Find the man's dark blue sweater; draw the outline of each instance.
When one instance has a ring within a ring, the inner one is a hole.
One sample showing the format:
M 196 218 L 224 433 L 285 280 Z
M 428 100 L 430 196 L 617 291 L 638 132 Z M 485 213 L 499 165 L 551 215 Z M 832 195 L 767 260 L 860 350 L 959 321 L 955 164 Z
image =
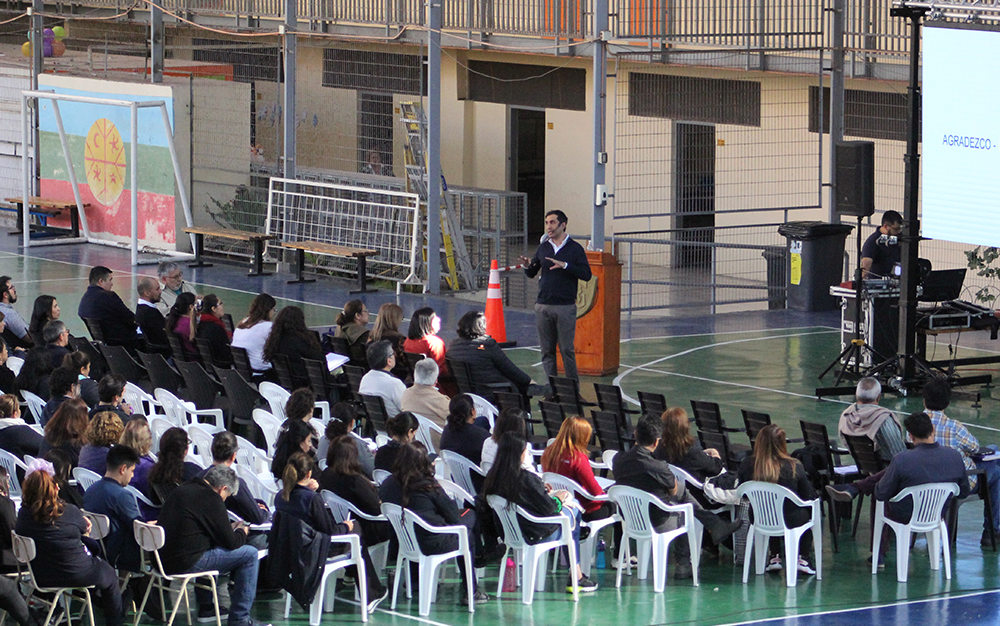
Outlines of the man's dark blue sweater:
M 969 492 L 969 482 L 966 476 L 964 464 L 961 454 L 955 449 L 935 443 L 919 443 L 915 448 L 897 454 L 875 487 L 874 497 L 881 501 L 889 500 L 906 488 L 931 483 L 956 483 L 960 489 L 958 498 L 964 498 Z M 900 502 L 888 504 L 887 512 L 891 518 L 901 521 L 909 520 L 912 510 L 912 498 L 907 498 Z
M 543 242 L 536 251 L 531 263 L 525 270 L 525 274 L 531 279 L 541 272 L 537 303 L 548 305 L 567 305 L 576 303 L 578 280 L 589 281 L 592 275 L 584 247 L 567 236 L 563 246 L 556 253 L 550 239 Z M 552 258 L 568 263 L 567 269 L 553 269 L 553 263 L 546 258 Z

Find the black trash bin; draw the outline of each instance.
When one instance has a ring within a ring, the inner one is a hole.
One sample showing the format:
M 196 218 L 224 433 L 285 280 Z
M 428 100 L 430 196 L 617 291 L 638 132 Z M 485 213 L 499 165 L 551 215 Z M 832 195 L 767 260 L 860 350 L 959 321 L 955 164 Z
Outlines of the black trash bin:
M 787 288 L 787 271 L 788 261 L 786 247 L 768 246 L 761 252 L 766 262 L 766 268 L 768 303 L 768 310 L 780 310 L 786 308 Z
M 829 287 L 841 283 L 846 236 L 853 230 L 854 226 L 847 224 L 834 224 L 816 221 L 799 221 L 785 223 L 778 228 L 779 233 L 788 238 L 789 263 L 787 304 L 789 309 L 803 311 L 824 311 L 839 308 L 838 299 L 829 293 Z

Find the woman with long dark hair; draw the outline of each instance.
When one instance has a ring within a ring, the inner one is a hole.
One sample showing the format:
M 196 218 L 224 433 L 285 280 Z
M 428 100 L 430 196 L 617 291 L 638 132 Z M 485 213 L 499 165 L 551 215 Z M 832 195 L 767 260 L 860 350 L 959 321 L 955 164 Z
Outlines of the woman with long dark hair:
M 273 362 L 276 356 L 282 355 L 288 358 L 292 376 L 302 381 L 308 380 L 307 372 L 302 358 L 323 361 L 325 356 L 316 333 L 306 326 L 304 312 L 298 306 L 286 306 L 275 317 L 271 330 L 263 349 L 264 361 Z
M 815 490 L 802 464 L 787 453 L 787 444 L 785 431 L 779 426 L 772 424 L 761 429 L 755 441 L 753 453 L 742 460 L 738 473 L 739 482 L 760 481 L 777 484 L 788 488 L 805 501 L 817 498 Z M 799 507 L 788 501 L 784 502 L 784 515 L 786 524 L 791 528 L 803 525 L 811 519 L 811 508 Z M 805 555 L 812 553 L 812 533 L 806 532 L 801 536 L 798 568 L 799 572 L 810 574 L 816 573 Z M 781 555 L 782 539 L 772 539 L 770 548 L 772 555 L 768 567 L 768 572 L 782 569 Z
M 232 355 L 230 349 L 230 344 L 232 340 L 232 335 L 221 318 L 225 315 L 224 304 L 214 293 L 203 296 L 200 319 L 196 331 L 196 338 L 207 340 L 209 344 L 213 363 L 227 367 L 232 364 Z M 212 364 L 204 364 L 207 368 Z
M 182 292 L 171 307 L 165 320 L 165 329 L 167 333 L 173 333 L 179 336 L 185 353 L 189 358 L 200 362 L 200 355 L 194 342 L 198 323 L 198 312 L 196 308 L 196 297 L 194 293 Z
M 78 507 L 60 500 L 58 485 L 54 479 L 52 465 L 36 460 L 29 468 L 23 485 L 22 502 L 15 529 L 18 534 L 35 540 L 36 556 L 32 566 L 39 585 L 45 587 L 77 587 L 94 586 L 99 591 L 106 626 L 121 626 L 125 620 L 117 573 L 111 565 L 93 554 L 100 554 L 100 546 L 94 542 L 87 546 L 91 525 Z
M 489 431 L 475 424 L 476 418 L 476 410 L 472 399 L 466 394 L 458 394 L 451 400 L 446 425 L 441 436 L 441 449 L 457 452 L 477 465 L 481 464 L 483 444 L 490 436 Z
M 331 418 L 326 426 L 324 436 L 328 443 L 339 437 L 349 435 L 351 440 L 357 448 L 359 461 L 363 472 L 367 478 L 372 479 L 375 467 L 373 454 L 366 440 L 356 434 L 357 410 L 354 406 L 346 402 L 338 402 L 331 407 Z
M 160 437 L 157 461 L 150 470 L 148 476 L 150 492 L 149 497 L 155 504 L 162 505 L 173 490 L 182 483 L 192 479 L 200 473 L 202 468 L 193 463 L 185 461 L 189 449 L 190 441 L 186 432 L 178 427 L 171 427 Z
M 279 435 L 275 445 L 275 451 L 271 467 L 271 473 L 278 480 L 282 479 L 285 466 L 292 455 L 300 451 L 306 453 L 315 463 L 313 442 L 314 432 L 309 424 L 301 420 L 286 421 L 285 428 Z
M 459 510 L 454 501 L 449 498 L 435 479 L 433 466 L 428 458 L 426 448 L 418 442 L 411 442 L 400 449 L 392 475 L 380 485 L 379 494 L 383 502 L 399 505 L 411 511 L 432 526 L 443 526 L 462 525 L 470 530 L 470 546 L 477 546 L 481 543 L 475 533 L 476 523 L 476 513 L 470 509 Z M 417 527 L 416 534 L 421 551 L 427 554 L 440 554 L 458 549 L 458 538 L 454 535 L 430 534 Z M 465 580 L 471 575 L 474 594 L 473 601 L 478 604 L 488 602 L 489 596 L 478 587 L 475 572 L 467 572 L 462 558 L 457 560 L 463 583 L 461 604 L 467 603 Z
M 281 478 L 282 490 L 275 499 L 275 512 L 294 516 L 318 532 L 333 536 L 354 532 L 354 521 L 349 519 L 340 524 L 336 523 L 331 512 L 317 492 L 319 484 L 313 477 L 315 462 L 309 454 L 300 451 L 290 456 L 283 469 Z M 364 561 L 368 587 L 367 594 L 368 610 L 372 611 L 387 596 L 388 590 L 382 583 L 374 566 L 367 548 L 367 544 L 362 535 L 362 557 Z M 344 552 L 344 544 L 332 544 L 329 556 L 335 556 Z M 359 577 L 355 573 L 354 577 L 356 586 Z
M 255 297 L 251 303 L 247 317 L 238 323 L 232 337 L 232 346 L 246 349 L 252 370 L 256 372 L 266 372 L 273 367 L 263 357 L 264 346 L 271 331 L 275 311 L 277 303 L 273 297 L 266 293 L 261 293 Z
M 355 299 L 347 302 L 336 320 L 335 336 L 345 338 L 352 345 L 359 343 L 363 344 L 368 341 L 369 332 L 367 325 L 369 321 L 369 312 L 365 304 L 360 300 Z
M 42 331 L 45 325 L 50 321 L 59 319 L 61 311 L 56 298 L 50 295 L 40 295 L 35 299 L 29 325 L 29 332 L 36 347 L 41 347 L 46 345 L 42 335 Z
M 319 481 L 320 487 L 330 491 L 355 505 L 360 510 L 368 515 L 377 516 L 381 515 L 381 502 L 377 490 L 370 479 L 366 477 L 358 458 L 358 451 L 350 436 L 343 436 L 331 441 L 327 454 L 327 466 L 320 476 Z M 359 519 L 362 537 L 368 545 L 376 545 L 388 540 L 393 536 L 391 525 L 387 522 L 375 522 Z
M 523 394 L 527 393 L 532 381 L 530 376 L 518 368 L 503 351 L 495 340 L 486 333 L 486 320 L 482 311 L 469 311 L 460 318 L 457 327 L 457 337 L 451 341 L 448 347 L 448 354 L 452 360 L 466 363 L 470 372 L 474 393 L 492 401 L 494 397 L 491 384 L 511 383 Z
M 454 398 L 458 391 L 446 361 L 446 347 L 444 341 L 438 336 L 441 326 L 441 320 L 432 308 L 425 307 L 415 311 L 411 317 L 408 329 L 407 338 L 403 345 L 405 352 L 423 354 L 433 359 L 439 368 L 438 386 L 442 393 Z
M 533 515 L 541 517 L 553 516 L 562 513 L 564 507 L 573 497 L 564 490 L 551 491 L 538 475 L 521 467 L 530 454 L 526 446 L 526 439 L 518 433 L 509 432 L 501 437 L 496 458 L 484 482 L 483 495 L 499 495 L 509 502 L 520 506 Z M 519 519 L 520 528 L 527 542 L 534 544 L 560 539 L 562 530 L 560 526 L 552 524 L 541 524 Z M 578 562 L 573 564 L 572 571 L 567 585 L 570 592 L 575 585 L 582 592 L 596 591 L 598 584 L 582 574 Z M 580 515 L 578 511 L 571 514 L 576 517 L 573 533 L 577 556 L 579 554 L 579 541 Z
M 514 432 L 524 436 L 527 432 L 526 427 L 529 414 L 521 409 L 509 407 L 501 411 L 498 416 L 490 437 L 483 441 L 480 467 L 487 472 L 495 459 L 500 438 L 507 432 Z M 530 458 L 525 469 L 532 469 Z
M 703 450 L 695 437 L 691 434 L 687 412 L 682 407 L 670 407 L 661 416 L 663 428 L 659 444 L 652 456 L 682 469 L 701 482 L 722 472 L 724 463 L 716 449 Z M 702 505 L 711 504 L 703 501 Z

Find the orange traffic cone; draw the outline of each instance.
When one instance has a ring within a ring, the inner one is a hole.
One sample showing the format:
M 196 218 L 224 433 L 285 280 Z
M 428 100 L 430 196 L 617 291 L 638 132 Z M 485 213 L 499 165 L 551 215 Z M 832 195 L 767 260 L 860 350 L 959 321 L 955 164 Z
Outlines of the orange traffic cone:
M 485 313 L 487 334 L 491 336 L 494 340 L 501 344 L 507 342 L 504 318 L 500 282 L 498 264 L 494 259 L 491 264 Z

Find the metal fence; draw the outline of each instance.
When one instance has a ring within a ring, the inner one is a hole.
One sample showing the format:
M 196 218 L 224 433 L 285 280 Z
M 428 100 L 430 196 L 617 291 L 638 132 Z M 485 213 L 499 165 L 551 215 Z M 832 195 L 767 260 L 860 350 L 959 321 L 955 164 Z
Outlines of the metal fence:
M 784 308 L 787 289 L 787 274 L 786 239 L 777 233 L 778 223 L 705 229 L 665 230 L 614 234 L 612 238 L 618 257 L 623 263 L 622 310 L 627 312 L 656 311 L 681 315 L 713 314 L 721 312 L 751 308 L 750 304 L 757 304 L 762 308 Z

